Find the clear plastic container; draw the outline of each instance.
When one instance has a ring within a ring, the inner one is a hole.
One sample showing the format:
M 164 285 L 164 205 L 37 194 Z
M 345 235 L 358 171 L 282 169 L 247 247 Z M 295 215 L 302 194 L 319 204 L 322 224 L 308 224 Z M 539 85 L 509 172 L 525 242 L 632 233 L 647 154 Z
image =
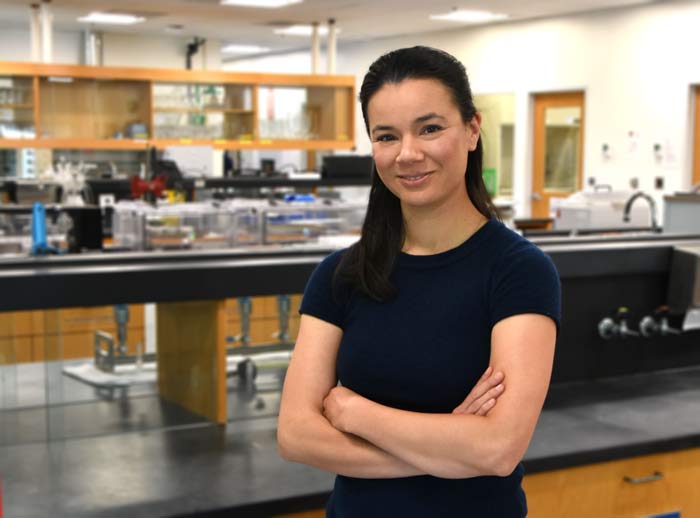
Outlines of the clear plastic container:
M 259 216 L 255 208 L 243 207 L 235 207 L 210 203 L 184 203 L 153 206 L 142 202 L 117 203 L 113 219 L 113 232 L 115 245 L 135 250 L 170 249 L 199 249 L 222 248 L 259 243 Z
M 367 206 L 359 204 L 346 204 L 342 203 L 328 204 L 317 201 L 300 202 L 293 201 L 280 205 L 266 208 L 263 213 L 262 224 L 263 240 L 264 244 L 296 243 L 316 242 L 322 237 L 345 235 L 359 235 Z

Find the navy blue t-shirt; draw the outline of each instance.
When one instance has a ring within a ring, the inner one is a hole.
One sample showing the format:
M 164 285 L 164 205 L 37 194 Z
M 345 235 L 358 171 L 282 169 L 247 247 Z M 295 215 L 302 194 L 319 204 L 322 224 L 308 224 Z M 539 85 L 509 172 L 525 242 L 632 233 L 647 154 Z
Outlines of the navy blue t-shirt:
M 381 304 L 361 294 L 333 288 L 334 271 L 344 251 L 335 252 L 323 260 L 311 276 L 304 293 L 300 313 L 315 316 L 344 330 L 337 360 L 337 376 L 342 385 L 375 402 L 395 408 L 426 413 L 449 413 L 462 402 L 489 365 L 491 330 L 499 320 L 518 314 L 535 313 L 551 317 L 558 326 L 560 318 L 560 288 L 558 274 L 552 262 L 540 249 L 496 220 L 490 220 L 464 243 L 446 252 L 425 256 L 399 254 L 391 279 L 399 291 L 395 298 Z M 521 465 L 508 477 L 487 476 L 463 479 L 443 479 L 427 475 L 392 479 L 365 479 L 337 476 L 333 493 L 327 507 L 327 516 L 335 518 L 356 517 L 365 518 L 395 516 L 403 518 L 435 516 L 489 518 L 519 518 L 528 514 L 521 484 L 523 469 Z

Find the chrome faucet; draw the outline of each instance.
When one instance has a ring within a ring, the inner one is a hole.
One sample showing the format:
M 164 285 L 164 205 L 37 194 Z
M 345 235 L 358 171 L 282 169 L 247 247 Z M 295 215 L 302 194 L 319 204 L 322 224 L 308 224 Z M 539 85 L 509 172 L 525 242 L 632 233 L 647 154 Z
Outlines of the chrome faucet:
M 622 306 L 618 308 L 614 317 L 606 317 L 601 320 L 598 325 L 598 331 L 600 336 L 605 339 L 635 337 L 639 336 L 639 333 L 633 330 L 628 326 L 627 321 L 629 311 L 627 307 Z
M 638 198 L 644 198 L 649 204 L 652 231 L 655 232 L 659 230 L 656 209 L 656 204 L 653 198 L 649 195 L 641 191 L 638 191 L 631 196 L 627 201 L 624 208 L 623 217 L 624 222 L 630 222 L 630 215 L 631 207 Z

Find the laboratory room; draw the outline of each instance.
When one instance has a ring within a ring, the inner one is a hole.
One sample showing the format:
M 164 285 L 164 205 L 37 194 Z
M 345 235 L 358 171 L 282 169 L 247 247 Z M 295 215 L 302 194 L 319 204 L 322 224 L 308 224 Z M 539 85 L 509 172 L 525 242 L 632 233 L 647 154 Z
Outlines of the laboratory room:
M 459 518 L 700 518 L 700 68 L 693 65 L 693 49 L 700 48 L 700 2 L 687 0 L 456 0 L 0 0 L 0 518 L 301 518 L 342 517 Z

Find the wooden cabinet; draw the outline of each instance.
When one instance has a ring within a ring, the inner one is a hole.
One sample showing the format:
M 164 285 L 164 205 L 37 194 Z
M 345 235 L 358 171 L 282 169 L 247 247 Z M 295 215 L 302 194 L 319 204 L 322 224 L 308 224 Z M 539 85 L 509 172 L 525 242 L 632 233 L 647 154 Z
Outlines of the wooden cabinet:
M 353 76 L 270 74 L 80 66 L 24 63 L 0 63 L 0 147 L 11 147 L 134 150 L 175 145 L 210 145 L 219 149 L 352 149 L 354 145 L 354 123 L 355 81 Z
M 651 455 L 535 474 L 526 476 L 523 485 L 527 496 L 529 511 L 528 518 L 641 518 L 649 515 L 680 511 L 683 518 L 692 518 L 700 516 L 700 471 L 700 449 L 696 448 L 669 453 Z
M 42 310 L 0 313 L 0 363 L 17 363 L 93 357 L 94 332 L 100 330 L 116 335 L 116 328 L 112 306 L 98 307 L 72 308 L 56 310 Z M 136 345 L 145 341 L 143 311 L 143 305 L 129 305 L 130 316 L 127 328 L 127 339 L 128 351 L 133 355 L 136 351 Z
M 326 514 L 325 510 L 319 509 L 321 510 L 307 511 L 294 513 L 275 516 L 274 518 L 325 518 Z
M 94 331 L 101 330 L 116 336 L 113 306 L 103 306 L 0 313 L 0 364 L 6 364 L 66 359 L 93 357 Z M 280 329 L 277 297 L 273 296 L 252 297 L 252 311 L 250 319 L 251 346 L 278 343 L 277 333 Z M 128 353 L 135 355 L 138 343 L 144 344 L 145 328 L 143 304 L 129 305 L 129 320 L 127 328 Z M 237 299 L 227 299 L 224 303 L 224 333 L 229 346 L 237 346 L 241 343 L 232 340 L 241 333 L 241 321 Z M 301 295 L 291 295 L 288 328 L 289 339 L 293 341 L 298 332 Z
M 622 460 L 545 472 L 526 476 L 523 483 L 528 502 L 528 518 L 644 518 L 653 515 L 678 511 L 682 518 L 700 518 L 700 448 L 694 448 L 674 452 L 636 457 Z M 326 513 L 322 510 L 283 514 L 275 518 L 322 518 Z
M 105 140 L 122 138 L 126 129 L 132 124 L 141 124 L 147 126 L 150 115 L 149 96 L 149 86 L 148 82 L 62 77 L 41 77 L 39 81 L 39 137 L 43 139 L 72 139 Z

